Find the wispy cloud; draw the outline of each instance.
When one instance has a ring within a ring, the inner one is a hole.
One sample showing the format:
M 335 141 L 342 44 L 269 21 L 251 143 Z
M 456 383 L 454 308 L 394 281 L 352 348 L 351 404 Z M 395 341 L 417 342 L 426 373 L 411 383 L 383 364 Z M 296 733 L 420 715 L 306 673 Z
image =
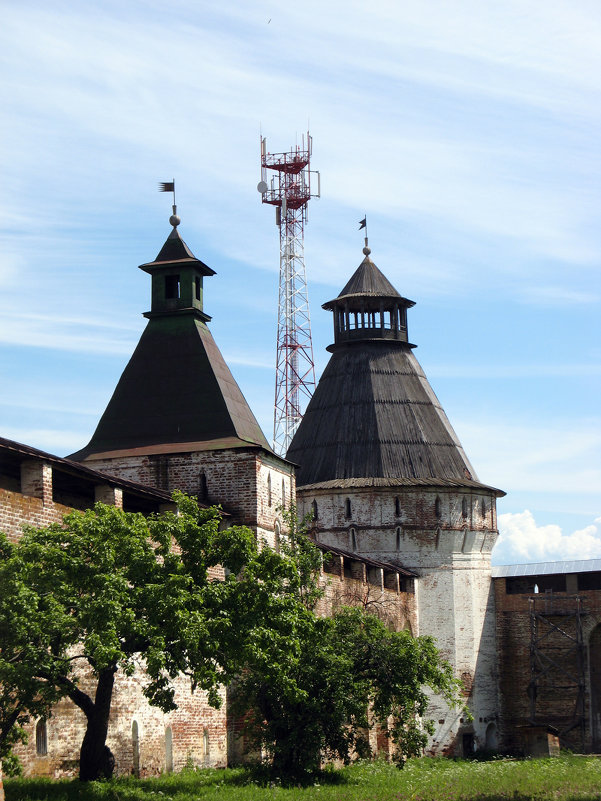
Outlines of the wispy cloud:
M 0 343 L 12 345 L 63 351 L 116 355 L 126 355 L 131 353 L 136 343 L 136 327 L 118 324 L 108 319 L 66 318 L 34 313 L 23 313 L 4 311 L 0 316 Z M 106 336 L 106 330 L 113 331 L 113 337 Z
M 66 429 L 47 429 L 16 427 L 8 427 L 2 431 L 2 436 L 20 443 L 31 445 L 54 455 L 64 456 L 82 447 L 90 439 L 90 432 L 83 429 L 75 432 L 72 428 Z
M 492 555 L 493 564 L 515 564 L 548 561 L 601 558 L 601 517 L 596 518 L 593 523 L 570 533 L 564 533 L 559 525 L 538 525 L 529 509 L 519 513 L 500 514 L 498 518 L 499 536 Z
M 568 287 L 552 286 L 533 286 L 519 288 L 517 299 L 525 303 L 543 306 L 562 306 L 590 304 L 597 304 L 601 298 L 595 291 L 579 291 Z
M 556 425 L 546 421 L 515 424 L 505 421 L 491 420 L 484 424 L 460 421 L 457 427 L 461 433 L 461 440 L 481 479 L 492 483 L 508 491 L 558 493 L 566 497 L 571 493 L 598 495 L 601 484 L 601 420 L 593 419 L 576 424 L 572 422 Z
M 447 364 L 433 363 L 428 366 L 427 374 L 431 378 L 445 378 L 486 380 L 513 379 L 521 380 L 525 378 L 536 380 L 543 378 L 580 377 L 601 376 L 601 363 L 523 364 L 497 364 L 493 363 L 475 364 Z

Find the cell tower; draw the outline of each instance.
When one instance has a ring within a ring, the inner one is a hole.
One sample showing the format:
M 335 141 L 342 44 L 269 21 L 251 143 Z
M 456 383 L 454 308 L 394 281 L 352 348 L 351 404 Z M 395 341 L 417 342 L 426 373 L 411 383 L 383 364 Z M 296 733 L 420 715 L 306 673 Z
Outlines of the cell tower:
M 261 137 L 261 180 L 257 187 L 262 196 L 262 202 L 276 207 L 276 223 L 280 232 L 280 265 L 273 448 L 280 456 L 285 454 L 302 418 L 302 411 L 315 389 L 315 376 L 304 255 L 304 227 L 307 220 L 308 203 L 311 198 L 320 196 L 319 172 L 310 171 L 310 158 L 312 150 L 312 139 L 307 131 L 306 141 L 302 136 L 302 144 L 281 153 L 267 153 L 265 137 Z M 317 180 L 317 192 L 311 190 L 311 174 Z

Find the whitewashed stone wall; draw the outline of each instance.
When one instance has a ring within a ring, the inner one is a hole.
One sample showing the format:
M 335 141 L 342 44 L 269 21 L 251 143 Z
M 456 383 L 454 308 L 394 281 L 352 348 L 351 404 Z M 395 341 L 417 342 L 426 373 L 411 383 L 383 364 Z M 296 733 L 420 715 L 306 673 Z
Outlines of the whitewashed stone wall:
M 474 748 L 485 748 L 487 729 L 491 740 L 490 723 L 496 724 L 499 709 L 494 604 L 491 579 L 490 556 L 497 535 L 495 497 L 486 491 L 450 490 L 446 488 L 418 489 L 402 487 L 371 487 L 347 489 L 301 489 L 297 491 L 300 515 L 317 508 L 315 524 L 317 538 L 324 543 L 355 551 L 361 555 L 383 561 L 396 562 L 419 575 L 416 586 L 417 626 L 413 633 L 431 635 L 463 684 L 473 722 L 434 697 L 428 715 L 436 721 L 436 729 L 428 749 L 433 753 L 461 754 L 473 737 Z

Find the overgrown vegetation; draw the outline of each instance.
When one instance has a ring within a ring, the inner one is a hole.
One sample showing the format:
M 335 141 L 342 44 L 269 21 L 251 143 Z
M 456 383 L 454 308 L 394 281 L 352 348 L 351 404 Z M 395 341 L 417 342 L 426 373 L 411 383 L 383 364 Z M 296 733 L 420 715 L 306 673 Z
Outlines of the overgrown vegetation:
M 147 517 L 98 503 L 89 511 L 68 513 L 62 523 L 43 528 L 27 528 L 16 546 L 0 534 L 0 757 L 6 759 L 12 744 L 22 736 L 22 725 L 28 718 L 47 714 L 53 701 L 67 695 L 86 714 L 87 726 L 80 753 L 80 779 L 91 780 L 112 775 L 112 756 L 105 743 L 116 671 L 132 675 L 139 657 L 144 657 L 147 681 L 144 692 L 150 703 L 166 711 L 173 709 L 174 679 L 181 674 L 188 675 L 193 687 L 205 688 L 214 707 L 222 702 L 217 688 L 238 675 L 250 658 L 258 659 L 267 641 L 282 660 L 296 644 L 293 613 L 298 593 L 290 591 L 299 573 L 293 561 L 258 547 L 252 530 L 242 526 L 221 530 L 219 509 L 200 509 L 195 501 L 179 493 L 174 494 L 180 511 Z M 217 580 L 210 572 L 220 564 L 227 571 L 224 580 Z M 86 669 L 86 684 L 81 683 L 82 668 Z
M 193 685 L 207 691 L 210 704 L 220 706 L 219 688 L 236 679 L 233 710 L 243 722 L 249 746 L 270 755 L 271 776 L 304 781 L 318 772 L 322 758 L 338 758 L 347 764 L 354 755 L 370 756 L 369 731 L 377 723 L 387 731 L 400 762 L 421 752 L 428 732 L 426 687 L 447 699 L 450 705 L 457 703 L 459 686 L 431 639 L 389 630 L 376 616 L 358 608 L 342 608 L 328 618 L 318 617 L 320 552 L 309 540 L 293 509 L 286 513 L 288 531 L 279 551 L 259 547 L 251 530 L 242 526 L 221 530 L 218 509 L 200 509 L 194 500 L 176 492 L 179 512 L 145 517 L 98 503 L 92 510 L 67 514 L 62 523 L 39 529 L 28 528 L 17 546 L 0 537 L 0 758 L 9 754 L 28 717 L 46 715 L 57 698 L 67 696 L 85 713 L 87 725 L 80 752 L 80 778 L 86 781 L 112 777 L 114 760 L 106 742 L 116 672 L 132 675 L 140 658 L 144 660 L 147 681 L 144 692 L 149 702 L 165 711 L 174 709 L 174 680 L 183 673 Z M 226 576 L 217 577 L 211 569 L 221 565 Z
M 348 764 L 353 756 L 371 757 L 369 733 L 377 725 L 394 744 L 395 758 L 402 764 L 407 757 L 420 755 L 433 725 L 426 718 L 428 703 L 425 687 L 445 698 L 451 707 L 458 704 L 459 684 L 453 677 L 451 666 L 442 659 L 431 637 L 414 637 L 407 631 L 392 631 L 377 617 L 360 608 L 343 607 L 327 618 L 315 616 L 314 609 L 320 596 L 318 574 L 322 555 L 306 535 L 304 523 L 299 524 L 292 509 L 286 516 L 288 532 L 281 545 L 282 554 L 297 566 L 294 585 L 289 586 L 292 595 L 296 594 L 293 648 L 286 654 L 276 652 L 277 643 L 265 642 L 263 650 L 250 653 L 244 670 L 236 683 L 231 711 L 242 719 L 250 748 L 271 755 L 271 775 L 288 780 L 303 780 L 317 772 L 323 759 L 338 759 Z
M 253 772 L 242 770 L 205 770 L 166 775 L 155 779 L 139 780 L 128 778 L 82 785 L 78 782 L 13 779 L 6 781 L 6 801 L 201 801 L 218 798 L 222 801 L 370 801 L 599 801 L 601 785 L 601 761 L 597 757 L 565 757 L 555 759 L 480 763 L 439 759 L 410 759 L 403 771 L 383 762 L 359 763 L 339 771 L 326 771 L 305 787 L 285 787 L 273 782 L 261 782 Z

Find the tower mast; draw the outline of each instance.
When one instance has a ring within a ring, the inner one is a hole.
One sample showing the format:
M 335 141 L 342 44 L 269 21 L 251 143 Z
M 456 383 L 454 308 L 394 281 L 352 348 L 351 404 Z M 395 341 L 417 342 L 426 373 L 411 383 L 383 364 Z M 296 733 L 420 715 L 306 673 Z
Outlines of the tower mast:
M 307 131 L 300 146 L 291 147 L 288 152 L 268 153 L 265 138 L 261 136 L 261 180 L 257 187 L 262 196 L 262 202 L 274 206 L 280 234 L 280 264 L 273 449 L 281 456 L 285 454 L 302 418 L 303 411 L 315 388 L 315 376 L 304 255 L 304 227 L 307 220 L 308 203 L 311 198 L 320 196 L 319 173 L 310 169 L 312 138 Z M 316 192 L 311 189 L 311 175 L 318 184 Z

